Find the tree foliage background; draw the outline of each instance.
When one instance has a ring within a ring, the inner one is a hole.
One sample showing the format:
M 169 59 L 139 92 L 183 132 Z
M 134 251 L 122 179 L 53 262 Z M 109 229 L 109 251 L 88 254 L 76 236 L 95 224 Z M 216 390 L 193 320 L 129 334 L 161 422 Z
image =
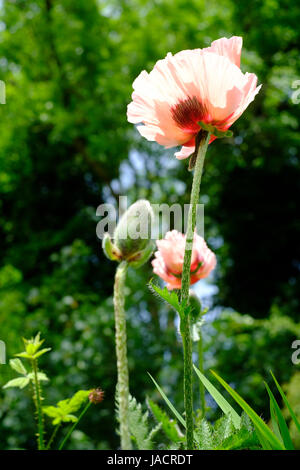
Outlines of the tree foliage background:
M 21 338 L 41 331 L 52 351 L 40 364 L 52 379 L 45 389 L 48 404 L 72 395 L 77 389 L 100 386 L 105 390 L 106 400 L 84 420 L 70 442 L 70 448 L 116 448 L 118 440 L 114 427 L 114 393 L 116 378 L 112 292 L 115 265 L 104 258 L 96 232 L 96 208 L 103 202 L 117 203 L 118 195 L 127 195 L 130 202 L 146 197 L 153 203 L 174 202 L 187 203 L 191 178 L 185 161 L 175 161 L 172 153 L 144 140 L 126 119 L 126 107 L 130 100 L 133 79 L 144 69 L 148 70 L 169 52 L 208 46 L 212 40 L 223 36 L 242 35 L 244 40 L 242 70 L 256 73 L 263 87 L 255 101 L 233 127 L 234 138 L 214 142 L 209 149 L 203 180 L 201 202 L 205 203 L 205 232 L 208 242 L 218 255 L 218 267 L 214 279 L 214 295 L 201 300 L 212 308 L 204 327 L 207 367 L 212 367 L 233 384 L 266 419 L 270 416 L 262 379 L 268 380 L 272 368 L 281 383 L 297 384 L 298 367 L 291 362 L 291 342 L 300 337 L 299 314 L 299 129 L 300 108 L 294 87 L 300 76 L 299 47 L 300 8 L 297 0 L 212 0 L 208 3 L 201 0 L 8 0 L 1 2 L 0 35 L 0 79 L 6 83 L 6 104 L 0 106 L 0 338 L 6 342 L 8 358 L 21 349 Z M 131 375 L 131 389 L 138 400 L 159 399 L 147 374 L 147 370 L 160 382 L 171 399 L 182 409 L 181 379 L 182 375 L 181 347 L 175 315 L 158 302 L 144 286 L 152 275 L 150 264 L 144 270 L 129 273 L 127 302 L 129 363 Z M 0 422 L 1 448 L 35 448 L 31 399 L 19 391 L 0 391 Z M 12 375 L 7 366 L 1 365 L 1 386 Z M 211 419 L 215 418 L 214 403 L 209 400 Z M 291 396 L 297 396 L 291 385 Z

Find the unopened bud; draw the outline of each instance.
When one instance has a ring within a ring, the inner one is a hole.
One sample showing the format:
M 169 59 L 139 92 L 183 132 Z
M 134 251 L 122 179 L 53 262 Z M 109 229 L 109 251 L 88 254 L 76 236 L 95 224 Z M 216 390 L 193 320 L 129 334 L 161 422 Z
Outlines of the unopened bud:
M 90 402 L 94 404 L 98 404 L 103 401 L 104 397 L 104 392 L 102 389 L 98 388 L 96 388 L 91 391 L 88 397 Z
M 151 238 L 151 228 L 153 223 L 154 215 L 150 203 L 146 200 L 140 200 L 131 205 L 121 218 L 114 232 L 114 241 L 113 243 L 108 234 L 104 235 L 102 247 L 107 257 L 112 260 L 120 261 L 125 260 L 130 265 L 137 268 L 143 265 L 152 255 L 154 248 L 154 244 Z

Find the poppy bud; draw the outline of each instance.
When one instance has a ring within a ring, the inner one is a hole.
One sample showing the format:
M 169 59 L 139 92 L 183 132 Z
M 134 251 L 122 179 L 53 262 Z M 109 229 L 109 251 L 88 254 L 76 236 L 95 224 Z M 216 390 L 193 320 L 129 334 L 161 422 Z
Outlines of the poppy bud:
M 140 200 L 131 205 L 121 218 L 114 232 L 114 244 L 108 245 L 109 248 L 117 260 L 126 260 L 129 265 L 137 268 L 144 264 L 150 257 L 154 248 L 151 238 L 151 227 L 153 222 L 154 216 L 150 203 L 146 200 Z

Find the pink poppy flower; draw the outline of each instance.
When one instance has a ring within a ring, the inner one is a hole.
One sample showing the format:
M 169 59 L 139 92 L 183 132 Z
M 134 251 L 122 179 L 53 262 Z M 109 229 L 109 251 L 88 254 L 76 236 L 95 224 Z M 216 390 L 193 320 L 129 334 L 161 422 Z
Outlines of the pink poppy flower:
M 144 123 L 137 128 L 141 135 L 151 141 L 155 141 L 167 148 L 182 145 L 181 150 L 174 155 L 179 159 L 185 159 L 195 151 L 195 137 L 201 128 L 199 122 L 213 126 L 218 131 L 225 132 L 238 119 L 259 91 L 261 86 L 257 87 L 257 76 L 252 73 L 242 73 L 240 69 L 240 60 L 242 45 L 242 37 L 234 37 L 228 39 L 222 38 L 213 42 L 209 48 L 182 51 L 174 55 L 168 53 L 165 59 L 158 61 L 151 72 L 142 71 L 133 83 L 132 101 L 128 106 L 127 113 L 128 121 L 135 124 Z M 211 142 L 218 136 L 211 135 Z
M 185 235 L 175 230 L 167 232 L 167 233 L 164 239 L 156 241 L 158 251 L 155 252 L 155 258 L 152 263 L 154 273 L 167 282 L 167 287 L 169 290 L 181 288 L 181 277 L 182 273 L 185 248 Z M 199 280 L 208 276 L 215 267 L 216 265 L 216 255 L 208 248 L 204 239 L 195 233 L 193 243 L 193 247 L 191 265 L 191 278 L 190 283 L 193 284 Z

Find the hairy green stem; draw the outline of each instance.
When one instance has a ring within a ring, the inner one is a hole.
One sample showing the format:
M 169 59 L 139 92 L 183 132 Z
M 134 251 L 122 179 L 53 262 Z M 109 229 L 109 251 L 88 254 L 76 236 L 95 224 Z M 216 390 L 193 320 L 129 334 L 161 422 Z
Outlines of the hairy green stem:
M 184 259 L 182 277 L 181 302 L 189 302 L 190 272 L 192 252 L 193 240 L 196 223 L 197 205 L 199 200 L 200 188 L 202 174 L 204 161 L 210 136 L 208 132 L 202 130 L 202 137 L 199 146 L 195 165 L 188 218 Z M 183 342 L 184 358 L 184 398 L 186 421 L 186 439 L 187 449 L 191 451 L 194 447 L 193 430 L 194 425 L 193 420 L 193 383 L 192 344 L 190 326 L 190 318 L 186 315 L 181 318 L 180 327 Z
M 58 431 L 61 425 L 61 423 L 60 423 L 56 425 L 50 438 L 46 447 L 46 450 L 49 450 L 51 448 L 52 442 L 53 442 Z
M 58 450 L 62 450 L 67 441 L 73 432 L 74 430 L 88 410 L 92 403 L 89 401 L 86 405 L 75 423 L 73 423 L 65 437 L 61 443 Z
M 33 383 L 34 389 L 34 401 L 36 408 L 37 417 L 38 423 L 38 429 L 37 438 L 38 446 L 38 450 L 44 450 L 44 431 L 43 418 L 42 403 L 42 399 L 40 385 L 38 377 L 38 368 L 37 361 L 38 360 L 34 359 L 30 362 L 32 362 L 32 367 L 34 379 L 34 385 Z
M 127 268 L 127 264 L 124 260 L 118 266 L 116 271 L 114 289 L 114 300 L 115 324 L 116 334 L 115 332 L 117 361 L 118 381 L 117 392 L 118 396 L 121 445 L 122 450 L 129 450 L 132 448 L 130 436 L 128 415 L 129 403 L 129 379 L 127 353 L 126 319 L 124 306 L 125 302 L 125 284 Z
M 203 333 L 199 332 L 198 349 L 198 367 L 200 371 L 200 372 L 204 373 L 203 358 L 203 339 L 202 334 Z M 205 389 L 203 384 L 199 379 L 200 404 L 201 414 L 201 418 L 205 418 L 206 405 L 205 402 Z

